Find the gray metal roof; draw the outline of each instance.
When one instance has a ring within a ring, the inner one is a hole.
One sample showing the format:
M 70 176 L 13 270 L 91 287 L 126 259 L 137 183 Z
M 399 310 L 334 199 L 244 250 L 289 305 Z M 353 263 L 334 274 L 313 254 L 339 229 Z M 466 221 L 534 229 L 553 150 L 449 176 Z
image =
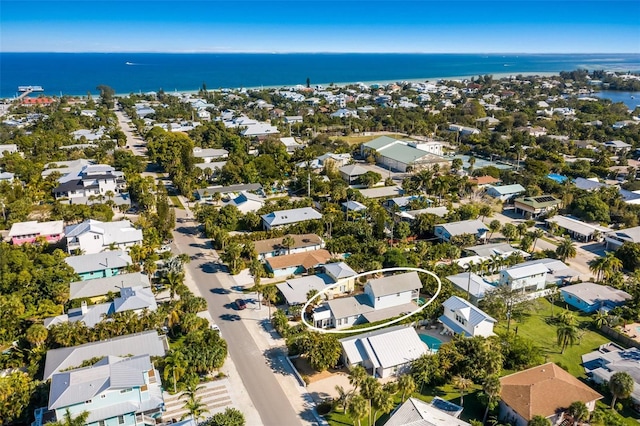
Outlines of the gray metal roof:
M 43 380 L 48 380 L 53 374 L 65 369 L 76 366 L 89 359 L 100 356 L 107 356 L 140 355 L 147 354 L 151 356 L 164 356 L 168 347 L 165 335 L 161 336 L 154 330 L 122 336 L 111 339 L 89 343 L 73 347 L 55 349 L 47 351 Z
M 289 280 L 283 283 L 276 284 L 277 287 L 283 295 L 289 305 L 295 305 L 304 304 L 307 300 L 307 294 L 312 290 L 316 290 L 319 292 L 325 289 L 328 285 L 333 284 L 333 280 L 327 274 L 317 274 Z
M 336 279 L 341 279 L 350 277 L 356 275 L 356 273 L 350 266 L 343 262 L 337 262 L 333 263 L 330 263 L 323 265 L 326 272 Z
M 376 150 L 387 146 L 397 141 L 397 139 L 389 137 L 390 136 L 382 136 L 363 144 L 364 147 Z
M 372 290 L 374 297 L 379 297 L 391 294 L 421 289 L 423 287 L 417 272 L 412 271 L 406 273 L 388 276 L 376 279 L 370 280 L 367 284 Z
M 349 176 L 357 176 L 365 174 L 368 170 L 361 166 L 357 164 L 352 164 L 350 165 L 346 165 L 338 169 L 340 172 L 345 174 Z
M 546 259 L 539 259 L 527 261 L 515 266 L 521 266 L 539 264 L 546 266 L 548 270 L 546 281 L 560 284 L 564 281 L 570 280 L 581 275 L 579 272 L 571 268 L 561 261 L 556 259 L 544 258 Z
M 502 195 L 519 194 L 525 192 L 525 188 L 519 184 L 511 184 L 513 185 L 493 186 L 489 186 L 489 189 L 497 193 L 502 196 Z
M 575 218 L 559 215 L 557 215 L 550 218 L 546 219 L 546 222 L 551 222 L 555 223 L 560 227 L 568 230 L 583 236 L 591 236 L 597 231 L 603 234 L 604 233 L 611 231 L 611 229 L 607 227 L 601 226 L 598 224 L 590 224 L 582 221 Z
M 559 291 L 570 294 L 582 300 L 588 304 L 593 305 L 599 302 L 610 302 L 618 304 L 626 301 L 632 298 L 630 294 L 622 290 L 616 289 L 612 287 L 589 282 L 585 282 L 562 287 Z
M 49 409 L 61 408 L 87 401 L 109 390 L 130 388 L 145 385 L 144 372 L 153 369 L 149 355 L 140 355 L 129 358 L 122 358 L 114 356 L 108 356 L 91 366 L 54 374 L 51 380 L 49 399 Z
M 348 316 L 361 315 L 371 312 L 375 310 L 367 294 L 360 294 L 355 296 L 335 299 L 328 301 L 327 304 L 334 318 L 344 318 Z
M 125 287 L 120 290 L 120 297 L 114 299 L 113 304 L 113 311 L 116 313 L 131 310 L 136 310 L 147 309 L 154 312 L 157 308 L 156 298 L 150 288 L 136 287 Z
M 487 232 L 489 231 L 488 227 L 481 221 L 476 219 L 474 220 L 468 220 L 443 224 L 436 225 L 436 227 L 442 227 L 452 236 L 462 235 L 467 234 L 477 235 L 483 232 Z
M 65 262 L 74 269 L 76 273 L 80 274 L 85 273 L 103 270 L 109 268 L 114 269 L 123 268 L 132 263 L 131 257 L 123 251 L 119 250 L 120 251 L 108 251 L 92 254 L 73 256 L 65 258 Z
M 496 320 L 469 302 L 457 296 L 451 296 L 450 298 L 443 302 L 443 307 L 447 310 L 451 310 L 459 313 L 464 316 L 471 327 L 474 327 L 484 321 L 489 321 L 495 324 Z
M 104 295 L 110 292 L 118 293 L 122 287 L 150 287 L 149 279 L 147 275 L 143 273 L 135 272 L 136 273 L 119 274 L 115 276 L 82 281 L 77 281 L 70 283 L 70 300 L 84 298 L 89 298 Z
M 132 224 L 129 220 L 123 220 L 115 222 L 103 222 L 91 219 L 89 219 L 77 225 L 66 226 L 65 231 L 67 238 L 81 235 L 87 232 L 91 232 L 103 235 L 104 241 L 103 245 L 107 246 L 113 243 L 118 244 L 137 242 L 141 242 L 143 239 L 142 230 L 134 228 Z
M 249 184 L 238 184 L 226 186 L 215 186 L 204 188 L 196 189 L 200 199 L 206 195 L 204 194 L 211 195 L 217 193 L 236 193 L 242 191 L 262 191 L 262 185 L 258 183 L 251 183 Z
M 495 287 L 473 272 L 464 272 L 462 273 L 445 277 L 450 281 L 459 289 L 465 292 L 469 291 L 473 296 L 479 299 L 483 298 L 487 293 L 495 289 Z
M 614 231 L 609 234 L 624 240 L 629 241 L 636 243 L 640 243 L 640 226 L 629 228 Z
M 507 275 L 513 279 L 519 279 L 529 277 L 535 275 L 541 274 L 545 274 L 550 271 L 545 265 L 541 264 L 519 264 L 504 270 L 503 269 L 503 273 Z
M 322 215 L 311 207 L 306 207 L 302 208 L 293 209 L 277 211 L 268 214 L 262 215 L 263 221 L 271 226 L 277 226 L 296 223 L 308 220 L 315 220 L 322 219 Z
M 527 253 L 513 247 L 507 243 L 494 243 L 490 244 L 478 245 L 464 248 L 465 251 L 473 252 L 476 256 L 489 257 L 495 255 L 499 255 L 503 256 L 508 255 L 515 252 L 523 254 Z
M 457 418 L 452 416 L 448 413 L 440 410 L 432 405 L 415 398 L 410 398 L 394 411 L 389 419 L 384 426 L 471 426 L 470 424 Z

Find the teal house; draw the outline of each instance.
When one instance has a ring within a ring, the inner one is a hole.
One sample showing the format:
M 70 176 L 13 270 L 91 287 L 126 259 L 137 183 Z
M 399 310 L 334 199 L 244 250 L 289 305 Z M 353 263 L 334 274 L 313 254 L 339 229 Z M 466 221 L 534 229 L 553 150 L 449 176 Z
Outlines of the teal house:
M 36 420 L 32 425 L 39 426 L 49 419 L 59 421 L 63 420 L 67 409 L 73 417 L 88 411 L 87 426 L 113 426 L 154 425 L 164 410 L 164 404 L 159 373 L 153 366 L 149 355 L 139 355 L 133 357 L 123 358 L 115 356 L 106 356 L 91 366 L 55 373 L 51 379 L 48 407 L 36 410 Z
M 107 251 L 99 253 L 75 256 L 72 256 L 65 259 L 66 263 L 73 268 L 83 281 L 88 280 L 109 277 L 125 273 L 128 265 L 132 264 L 131 258 L 125 251 Z

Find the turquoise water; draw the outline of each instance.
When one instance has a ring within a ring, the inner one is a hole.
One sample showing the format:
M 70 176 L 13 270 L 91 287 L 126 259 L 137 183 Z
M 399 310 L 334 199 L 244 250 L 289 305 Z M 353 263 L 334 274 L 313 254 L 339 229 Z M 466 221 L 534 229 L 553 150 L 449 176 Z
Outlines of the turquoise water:
M 547 175 L 547 177 L 559 183 L 562 183 L 566 181 L 567 179 L 567 177 L 559 174 L 552 173 L 552 174 Z
M 205 82 L 208 89 L 270 86 L 304 85 L 308 77 L 312 85 L 351 82 L 376 82 L 431 79 L 439 77 L 468 77 L 481 75 L 554 73 L 579 69 L 640 70 L 640 54 L 605 55 L 601 54 L 523 54 L 514 55 L 488 54 L 340 54 L 329 53 L 317 54 L 303 53 L 293 54 L 251 54 L 233 53 L 225 54 L 109 53 L 20 53 L 0 52 L 0 97 L 14 97 L 19 85 L 41 85 L 47 94 L 87 95 L 87 91 L 98 94 L 97 85 L 109 85 L 119 94 L 153 91 L 197 91 Z
M 419 334 L 419 338 L 432 350 L 434 351 L 434 352 L 438 350 L 443 342 L 436 338 L 429 335 L 423 334 Z

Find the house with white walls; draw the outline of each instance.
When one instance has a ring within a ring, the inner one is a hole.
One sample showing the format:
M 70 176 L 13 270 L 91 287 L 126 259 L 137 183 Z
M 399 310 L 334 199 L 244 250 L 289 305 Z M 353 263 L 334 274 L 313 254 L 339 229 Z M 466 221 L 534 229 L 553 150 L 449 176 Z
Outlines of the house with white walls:
M 456 296 L 453 296 L 443 302 L 444 314 L 438 318 L 448 333 L 453 334 L 459 334 L 468 337 L 473 337 L 477 336 L 488 337 L 494 335 L 493 328 L 496 320 L 468 301 Z
M 79 224 L 67 226 L 65 229 L 65 233 L 67 240 L 67 250 L 70 254 L 77 249 L 84 254 L 93 254 L 98 253 L 115 248 L 117 249 L 126 250 L 135 245 L 141 245 L 143 241 L 143 235 L 142 230 L 135 228 L 130 221 L 126 220 L 114 222 L 103 222 L 91 219 L 88 219 Z

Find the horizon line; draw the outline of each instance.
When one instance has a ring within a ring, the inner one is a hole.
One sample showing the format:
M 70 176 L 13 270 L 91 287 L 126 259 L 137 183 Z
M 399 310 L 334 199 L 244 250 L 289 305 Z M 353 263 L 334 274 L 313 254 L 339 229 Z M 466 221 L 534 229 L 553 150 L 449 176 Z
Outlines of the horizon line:
M 508 51 L 502 52 L 497 51 L 493 52 L 439 52 L 417 51 L 390 52 L 382 51 L 277 51 L 230 51 L 226 50 L 220 51 L 199 50 L 189 51 L 151 51 L 142 50 L 138 51 L 2 51 L 0 54 L 8 53 L 23 54 L 45 53 L 66 54 L 271 54 L 275 55 L 280 54 L 383 54 L 387 55 L 392 54 L 413 54 L 446 55 L 552 55 L 631 55 L 640 56 L 640 52 L 537 52 L 512 52 Z

